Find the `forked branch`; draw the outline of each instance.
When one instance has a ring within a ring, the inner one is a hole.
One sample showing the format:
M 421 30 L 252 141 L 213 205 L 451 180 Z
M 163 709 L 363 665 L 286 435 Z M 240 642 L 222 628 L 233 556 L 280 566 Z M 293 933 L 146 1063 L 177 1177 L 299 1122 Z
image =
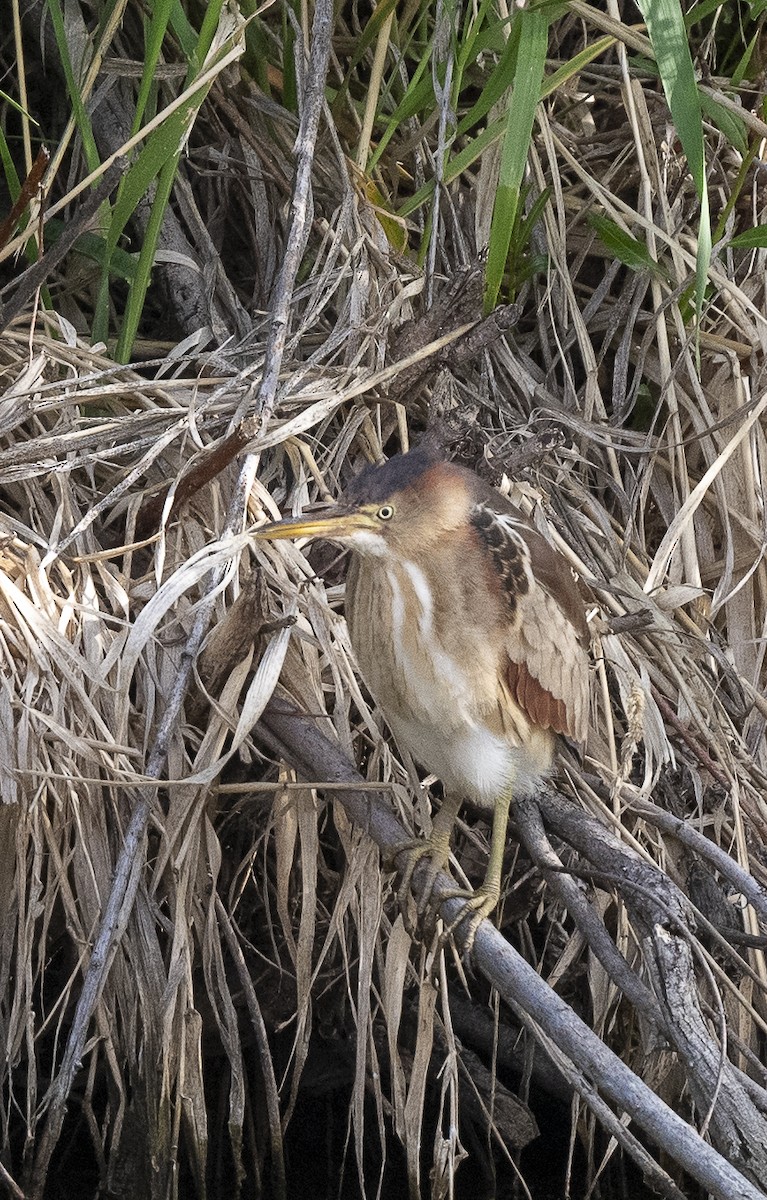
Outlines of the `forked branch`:
M 487 920 L 477 930 L 473 953 L 474 965 L 514 1009 L 525 1015 L 529 1024 L 543 1032 L 544 1049 L 549 1039 L 574 1067 L 570 1080 L 601 1121 L 604 1117 L 604 1097 L 627 1114 L 659 1147 L 718 1200 L 764 1200 L 758 1184 L 760 1167 L 746 1144 L 733 1145 L 729 1128 L 716 1131 L 724 1135 L 728 1157 L 718 1152 L 632 1072 L 530 966 Z M 365 783 L 340 749 L 320 732 L 315 721 L 302 715 L 288 700 L 278 699 L 267 708 L 259 727 L 263 739 L 307 779 L 323 778 L 335 783 Z M 340 792 L 340 799 L 350 816 L 387 853 L 409 836 L 380 794 L 366 790 Z M 453 898 L 441 900 L 440 913 L 447 924 L 459 916 L 461 901 Z M 455 886 L 446 874 L 438 876 L 432 895 L 439 901 Z M 412 884 L 417 895 L 429 873 L 426 863 L 415 870 Z M 623 1139 L 624 1149 L 644 1166 L 633 1136 Z M 669 971 L 656 953 L 657 979 L 669 984 Z M 655 950 L 668 936 L 668 930 L 656 920 Z M 673 992 L 666 1008 L 664 1024 L 675 1019 Z M 599 843 L 602 849 L 613 848 L 611 835 Z M 660 908 L 666 921 L 670 905 L 663 899 Z M 683 1048 L 681 1054 L 688 1068 L 694 1066 Z M 592 825 L 602 826 L 592 820 L 583 838 L 593 835 Z M 584 815 L 572 808 L 573 820 L 580 821 Z M 741 1163 L 746 1175 L 733 1165 L 731 1158 Z M 609 874 L 613 876 L 617 861 L 613 857 Z M 731 1079 L 724 1079 L 728 1089 L 735 1080 L 733 1071 Z M 563 813 L 558 812 L 560 823 L 568 824 Z M 710 1041 L 705 1046 L 708 1066 Z M 729 1103 L 724 1122 L 729 1126 Z M 581 925 L 588 938 L 588 924 Z M 459 927 L 456 940 L 462 941 Z

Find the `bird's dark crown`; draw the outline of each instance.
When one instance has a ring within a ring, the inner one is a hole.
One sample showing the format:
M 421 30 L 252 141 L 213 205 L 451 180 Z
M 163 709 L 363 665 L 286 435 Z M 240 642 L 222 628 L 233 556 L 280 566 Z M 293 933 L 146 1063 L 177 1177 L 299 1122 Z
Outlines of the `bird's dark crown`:
M 427 446 L 421 446 L 404 454 L 395 456 L 382 465 L 370 465 L 364 468 L 345 490 L 344 498 L 349 504 L 358 505 L 379 503 L 416 484 L 427 470 L 439 464 L 443 461 L 437 451 Z

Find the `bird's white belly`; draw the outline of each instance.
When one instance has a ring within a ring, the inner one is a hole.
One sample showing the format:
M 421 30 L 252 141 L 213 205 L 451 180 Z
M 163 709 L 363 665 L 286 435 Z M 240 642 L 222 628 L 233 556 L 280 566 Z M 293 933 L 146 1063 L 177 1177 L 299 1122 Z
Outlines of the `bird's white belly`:
M 441 731 L 434 725 L 406 719 L 391 713 L 389 721 L 398 743 L 407 748 L 418 762 L 440 778 L 448 790 L 460 793 L 482 807 L 493 807 L 501 794 L 508 789 L 518 799 L 535 793 L 543 776 L 548 772 L 550 765 L 550 739 L 543 735 L 538 746 L 515 746 L 480 723 L 468 723 Z
M 459 656 L 446 647 L 440 629 L 434 627 L 432 595 L 420 569 L 410 562 L 399 563 L 404 572 L 387 571 L 390 611 L 390 644 L 372 655 L 370 638 L 354 637 L 364 678 L 382 710 L 400 746 L 408 750 L 420 765 L 439 777 L 449 791 L 457 791 L 481 806 L 492 807 L 502 792 L 510 788 L 516 797 L 534 793 L 551 764 L 553 738 L 545 731 L 531 729 L 523 713 L 518 712 L 516 735 L 511 712 L 503 730 L 492 727 L 491 715 L 496 716 L 498 665 L 491 649 L 484 640 L 475 638 L 469 626 Z M 417 622 L 406 615 L 418 612 Z

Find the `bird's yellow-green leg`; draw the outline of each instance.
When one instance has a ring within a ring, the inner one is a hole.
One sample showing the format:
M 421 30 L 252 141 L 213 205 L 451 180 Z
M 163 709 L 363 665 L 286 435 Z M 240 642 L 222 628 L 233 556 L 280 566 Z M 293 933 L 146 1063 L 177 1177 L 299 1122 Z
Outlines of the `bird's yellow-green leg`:
M 483 919 L 490 916 L 496 908 L 500 898 L 503 864 L 510 807 L 512 799 L 512 790 L 509 786 L 497 799 L 494 810 L 489 859 L 484 881 L 476 891 L 467 894 L 465 890 L 457 890 L 449 895 L 466 898 L 466 903 L 458 915 L 451 923 L 446 932 L 447 937 L 466 919 L 470 921 L 463 952 L 467 957 L 471 952 L 478 927 Z
M 428 906 L 436 877 L 439 872 L 447 869 L 450 856 L 450 840 L 462 800 L 460 796 L 445 799 L 433 820 L 430 834 L 425 838 L 416 839 L 397 845 L 388 857 L 394 864 L 401 857 L 406 857 L 398 892 L 399 907 L 408 928 L 410 924 L 407 914 L 408 901 L 413 874 L 419 862 L 424 858 L 429 857 L 429 873 L 421 893 L 417 911 L 420 916 Z

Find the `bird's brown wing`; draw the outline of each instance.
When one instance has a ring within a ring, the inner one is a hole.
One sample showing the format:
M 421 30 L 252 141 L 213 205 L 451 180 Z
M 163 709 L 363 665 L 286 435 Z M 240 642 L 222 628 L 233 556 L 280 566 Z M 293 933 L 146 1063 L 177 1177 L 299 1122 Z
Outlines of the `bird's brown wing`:
M 585 740 L 588 721 L 588 635 L 584 607 L 568 564 L 523 517 L 480 503 L 472 512 L 472 522 L 488 559 L 508 621 L 505 642 L 507 657 L 506 682 L 513 699 L 535 724 L 580 741 Z

